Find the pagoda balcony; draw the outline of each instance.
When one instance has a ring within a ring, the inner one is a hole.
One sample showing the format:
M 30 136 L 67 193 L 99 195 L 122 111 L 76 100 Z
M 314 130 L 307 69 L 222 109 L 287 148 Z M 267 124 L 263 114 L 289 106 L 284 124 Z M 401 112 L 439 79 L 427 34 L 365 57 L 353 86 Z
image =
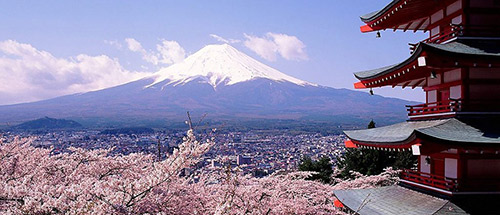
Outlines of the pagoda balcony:
M 450 25 L 450 27 L 445 29 L 439 33 L 419 42 L 428 43 L 443 43 L 452 39 L 456 37 L 462 36 L 473 37 L 496 37 L 500 36 L 500 30 L 498 27 L 485 25 Z M 417 44 L 410 44 L 410 50 L 413 51 L 415 50 Z
M 450 192 L 454 192 L 458 191 L 458 180 L 454 178 L 450 178 L 442 176 L 426 173 L 416 171 L 407 169 L 406 169 L 401 172 L 400 177 L 403 183 L 413 184 L 413 182 L 419 185 L 425 185 L 422 187 L 428 186 Z
M 442 118 L 446 118 L 455 116 L 459 114 L 479 114 L 500 115 L 500 101 L 492 100 L 470 100 L 454 99 L 445 100 L 436 102 L 420 104 L 416 105 L 407 105 L 408 117 L 411 119 L 421 119 Z
M 441 32 L 429 38 L 422 41 L 422 42 L 427 43 L 442 43 L 458 36 L 462 35 L 463 31 L 463 27 L 461 26 L 452 26 L 452 27 Z
M 462 101 L 459 99 L 451 99 L 447 100 L 435 102 L 416 105 L 407 105 L 408 116 L 412 119 L 413 118 L 433 117 L 438 116 L 446 116 L 453 115 L 457 112 L 461 110 L 462 106 Z

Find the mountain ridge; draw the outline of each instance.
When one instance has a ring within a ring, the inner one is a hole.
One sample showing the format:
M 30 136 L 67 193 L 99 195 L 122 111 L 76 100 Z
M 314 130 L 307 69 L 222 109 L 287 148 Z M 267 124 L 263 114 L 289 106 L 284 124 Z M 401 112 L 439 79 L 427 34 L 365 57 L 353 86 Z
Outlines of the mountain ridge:
M 82 127 L 82 125 L 76 121 L 64 119 L 58 119 L 52 118 L 45 116 L 45 117 L 25 122 L 22 123 L 18 125 L 12 127 L 12 128 L 17 129 L 29 130 L 48 129 L 73 129 Z
M 372 96 L 364 92 L 320 86 L 296 79 L 265 65 L 227 45 L 205 47 L 182 62 L 171 66 L 151 76 L 117 86 L 101 90 L 64 96 L 36 102 L 13 105 L 0 106 L 0 123 L 17 122 L 48 116 L 59 118 L 84 119 L 150 120 L 160 119 L 184 121 L 186 111 L 202 114 L 206 113 L 214 119 L 293 119 L 302 120 L 306 119 L 326 120 L 340 117 L 354 120 L 369 119 L 378 114 L 381 119 L 402 121 L 406 119 L 406 111 L 404 105 L 413 103 L 403 100 L 383 97 L 376 95 Z M 233 62 L 232 58 L 237 58 L 246 63 Z

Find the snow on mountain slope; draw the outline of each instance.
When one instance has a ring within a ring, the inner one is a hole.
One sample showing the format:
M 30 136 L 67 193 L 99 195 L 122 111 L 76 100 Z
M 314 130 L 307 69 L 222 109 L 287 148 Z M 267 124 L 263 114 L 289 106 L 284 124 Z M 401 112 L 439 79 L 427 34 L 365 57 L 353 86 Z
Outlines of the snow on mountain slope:
M 166 81 L 166 85 L 182 85 L 193 80 L 200 78 L 215 88 L 219 85 L 230 85 L 251 80 L 258 78 L 264 78 L 276 81 L 287 81 L 301 86 L 308 85 L 317 86 L 287 75 L 260 62 L 239 51 L 226 43 L 221 45 L 210 45 L 206 46 L 197 52 L 191 55 L 181 62 L 162 69 L 147 79 L 154 79 L 154 82 L 146 87 L 150 87 L 159 83 Z

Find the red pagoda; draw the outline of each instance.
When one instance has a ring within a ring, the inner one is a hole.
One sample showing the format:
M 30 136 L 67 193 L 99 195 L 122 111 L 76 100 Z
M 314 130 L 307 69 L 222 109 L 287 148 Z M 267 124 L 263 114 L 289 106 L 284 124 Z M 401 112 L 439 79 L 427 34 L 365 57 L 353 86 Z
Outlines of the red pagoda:
M 374 70 L 355 73 L 355 77 L 361 80 L 353 85 L 358 89 L 384 87 L 384 86 L 422 88 L 426 95 L 426 103 L 407 107 L 409 119 L 405 122 L 389 126 L 363 130 L 344 131 L 348 139 L 346 146 L 351 147 L 393 151 L 412 151 L 413 155 L 418 156 L 418 165 L 414 169 L 402 171 L 400 186 L 389 188 L 366 190 L 345 190 L 334 193 L 344 205 L 360 214 L 393 214 L 411 210 L 410 205 L 416 203 L 412 210 L 426 209 L 414 214 L 500 214 L 500 207 L 495 205 L 500 199 L 500 0 L 394 0 L 381 10 L 362 16 L 361 19 L 366 25 L 361 26 L 361 32 L 375 32 L 387 30 L 416 31 L 429 32 L 429 38 L 415 44 L 410 44 L 411 56 L 404 61 L 393 65 Z M 379 202 L 385 198 L 385 203 L 393 201 L 396 205 L 381 207 Z M 442 201 L 426 208 L 422 206 L 437 199 Z M 372 203 L 362 204 L 367 202 L 367 198 L 371 198 Z M 356 211 L 359 206 L 365 207 Z

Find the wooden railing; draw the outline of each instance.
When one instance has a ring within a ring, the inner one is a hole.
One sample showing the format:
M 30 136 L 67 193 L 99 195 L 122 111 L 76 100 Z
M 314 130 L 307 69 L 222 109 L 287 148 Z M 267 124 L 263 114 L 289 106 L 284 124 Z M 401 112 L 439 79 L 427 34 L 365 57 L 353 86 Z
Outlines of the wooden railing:
M 453 28 L 446 30 L 419 42 L 428 43 L 441 43 L 449 40 L 455 37 L 460 36 L 458 35 L 462 32 L 461 31 L 456 29 L 457 28 Z M 417 46 L 419 43 L 412 44 L 414 43 L 410 43 L 408 44 L 410 47 L 410 54 L 414 54 L 413 53 L 417 47 Z
M 462 27 L 458 26 L 453 26 L 451 28 L 437 34 L 421 42 L 428 43 L 442 43 L 453 38 L 461 35 L 462 31 Z
M 500 28 L 495 26 L 471 25 L 460 25 L 450 24 L 450 27 L 443 31 L 424 40 L 419 41 L 425 43 L 442 43 L 456 37 L 461 36 L 473 36 L 492 37 L 496 37 L 500 36 Z M 411 52 L 412 54 L 418 44 L 413 44 L 409 43 Z
M 435 102 L 416 105 L 410 105 L 412 106 L 407 105 L 408 116 L 416 116 L 421 115 L 434 114 L 460 111 L 462 107 L 462 103 L 461 100 L 457 99 L 449 99 L 451 100 L 447 100 Z
M 401 179 L 402 179 L 433 187 L 443 189 L 449 191 L 457 191 L 458 189 L 458 180 L 453 178 L 449 178 L 442 176 L 435 175 L 406 169 L 401 172 Z

